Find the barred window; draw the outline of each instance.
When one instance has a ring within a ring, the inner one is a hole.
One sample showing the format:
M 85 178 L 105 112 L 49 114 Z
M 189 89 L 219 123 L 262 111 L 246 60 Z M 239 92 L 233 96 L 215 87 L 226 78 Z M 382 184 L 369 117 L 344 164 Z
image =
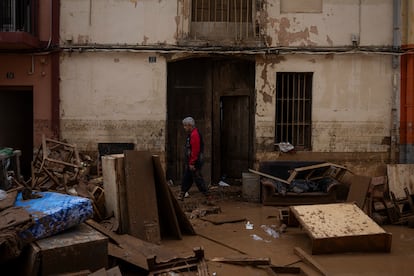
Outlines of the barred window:
M 285 142 L 289 142 L 298 150 L 311 150 L 311 124 L 312 120 L 311 116 L 312 100 L 312 85 L 313 73 L 309 72 L 302 73 L 294 72 L 278 72 L 276 76 L 276 94 L 275 143 Z
M 252 22 L 252 12 L 254 8 L 253 4 L 256 0 L 192 0 L 192 21 L 195 22 Z
M 32 25 L 31 18 L 31 13 L 34 4 L 34 0 L 0 0 L 0 31 L 5 32 L 15 32 L 20 31 L 31 32 Z

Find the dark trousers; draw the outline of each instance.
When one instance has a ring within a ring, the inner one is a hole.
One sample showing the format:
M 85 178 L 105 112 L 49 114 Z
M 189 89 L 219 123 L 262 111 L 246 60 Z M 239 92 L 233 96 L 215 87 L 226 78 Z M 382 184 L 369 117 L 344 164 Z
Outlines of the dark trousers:
M 181 186 L 181 190 L 184 194 L 185 193 L 189 191 L 193 183 L 194 182 L 195 182 L 199 191 L 206 195 L 208 192 L 208 190 L 204 180 L 201 174 L 201 170 L 199 169 L 192 171 L 187 167 L 186 167 L 184 172 L 182 181 Z

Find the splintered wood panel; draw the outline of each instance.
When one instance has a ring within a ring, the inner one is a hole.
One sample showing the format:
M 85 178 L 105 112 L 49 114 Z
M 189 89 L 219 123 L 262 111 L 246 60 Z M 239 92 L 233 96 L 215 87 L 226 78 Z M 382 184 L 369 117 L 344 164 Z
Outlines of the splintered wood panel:
M 165 174 L 161 164 L 160 157 L 157 155 L 153 155 L 153 161 L 155 172 L 155 179 L 157 198 L 158 209 L 160 210 L 159 214 L 160 230 L 162 237 L 173 237 L 177 239 L 181 239 L 182 238 L 180 229 L 176 214 L 167 183 L 165 178 Z
M 156 193 L 152 156 L 151 152 L 129 150 L 124 151 L 125 157 L 124 161 L 126 184 L 126 196 L 127 202 L 129 227 L 128 233 L 133 236 L 150 242 L 159 243 L 161 239 L 160 234 Z
M 114 154 L 112 155 L 107 155 L 102 157 L 102 171 L 105 200 L 105 205 L 107 214 L 109 215 L 113 214 L 119 225 L 119 234 L 127 233 L 128 229 L 128 216 L 126 202 L 127 202 L 126 195 L 125 179 L 124 166 L 124 154 Z
M 335 204 L 290 206 L 292 212 L 308 234 L 312 241 L 312 254 L 320 254 L 340 252 L 375 251 L 390 252 L 391 246 L 391 234 L 386 232 L 359 208 L 356 204 L 346 203 L 339 203 Z
M 347 198 L 347 202 L 354 202 L 362 209 L 364 208 L 365 202 L 370 184 L 371 182 L 371 177 L 367 176 L 355 175 L 350 175 L 347 181 L 350 185 L 350 187 Z
M 407 198 L 403 188 L 407 187 L 410 194 L 414 191 L 414 164 L 394 164 L 392 165 L 387 165 L 387 169 L 388 183 L 390 192 L 393 192 L 397 200 Z

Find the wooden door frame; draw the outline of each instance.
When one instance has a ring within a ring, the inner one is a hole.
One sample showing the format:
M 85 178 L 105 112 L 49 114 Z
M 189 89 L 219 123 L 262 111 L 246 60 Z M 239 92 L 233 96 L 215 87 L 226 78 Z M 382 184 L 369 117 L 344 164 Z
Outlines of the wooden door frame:
M 206 76 L 209 80 L 206 85 L 206 93 L 210 93 L 209 100 L 206 104 L 204 112 L 204 123 L 203 136 L 207 146 L 205 150 L 210 150 L 210 157 L 207 161 L 210 165 L 204 168 L 209 170 L 204 172 L 204 178 L 212 183 L 218 183 L 221 176 L 221 163 L 220 140 L 220 98 L 223 96 L 248 96 L 250 109 L 249 112 L 249 138 L 248 163 L 250 168 L 253 164 L 254 152 L 254 146 L 255 104 L 256 100 L 255 95 L 255 62 L 253 58 L 241 59 L 234 59 L 236 58 L 226 59 L 221 57 L 219 58 L 208 58 L 206 69 Z M 251 70 L 249 76 L 250 80 L 248 82 L 250 86 L 242 89 L 214 91 L 214 73 L 221 66 L 227 63 L 237 62 L 241 63 Z M 170 130 L 180 126 L 169 126 L 172 122 L 167 114 L 166 155 L 166 161 L 172 157 L 167 155 L 172 154 L 168 147 L 170 143 L 169 139 L 175 139 Z M 167 93 L 170 93 L 170 84 L 167 84 Z M 192 61 L 197 62 L 196 57 Z M 168 104 L 167 100 L 167 110 L 169 110 Z M 169 82 L 171 80 L 167 78 Z
M 213 91 L 212 102 L 213 105 L 212 110 L 212 168 L 212 181 L 218 182 L 222 176 L 221 167 L 221 149 L 220 126 L 220 103 L 221 97 L 230 96 L 249 96 L 249 104 L 250 108 L 249 113 L 249 138 L 248 163 L 251 168 L 253 164 L 254 148 L 254 134 L 255 104 L 256 100 L 255 93 L 255 83 L 253 80 L 252 86 L 247 89 L 228 90 L 218 91 Z M 248 63 L 252 63 L 251 66 L 255 69 L 254 61 L 246 60 L 246 64 Z M 236 61 L 242 62 L 242 60 L 237 59 Z M 233 59 L 228 61 L 230 62 L 235 61 Z M 215 68 L 212 70 L 216 70 Z

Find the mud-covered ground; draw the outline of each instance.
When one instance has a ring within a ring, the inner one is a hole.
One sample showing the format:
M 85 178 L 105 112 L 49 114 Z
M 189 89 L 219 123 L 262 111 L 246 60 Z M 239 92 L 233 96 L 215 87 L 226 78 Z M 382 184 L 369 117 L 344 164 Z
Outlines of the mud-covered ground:
M 386 276 L 395 275 L 414 275 L 414 229 L 406 226 L 386 225 L 380 226 L 386 231 L 392 234 L 392 244 L 390 253 L 375 252 L 371 253 L 364 252 L 358 253 L 343 253 L 316 255 L 311 254 L 312 245 L 311 240 L 304 230 L 299 227 L 279 228 L 283 224 L 279 219 L 280 207 L 264 206 L 259 203 L 255 203 L 244 201 L 241 196 L 240 187 L 220 187 L 216 186 L 211 189 L 211 198 L 207 200 L 194 188 L 190 192 L 190 196 L 179 204 L 186 213 L 197 234 L 192 236 L 183 236 L 183 240 L 163 240 L 161 245 L 179 252 L 192 252 L 193 248 L 202 247 L 204 251 L 207 263 L 209 275 L 273 275 L 263 267 L 255 267 L 251 265 L 237 265 L 214 261 L 214 258 L 244 258 L 248 257 L 269 258 L 273 266 L 289 266 L 300 267 L 302 274 L 272 274 L 276 275 L 323 275 L 313 266 L 305 263 L 294 251 L 295 246 L 308 253 L 311 257 L 327 275 L 341 275 L 345 276 L 354 275 L 382 275 Z M 274 229 L 277 234 L 272 236 L 263 230 L 267 227 Z M 253 225 L 252 229 L 246 229 L 247 221 Z M 224 221 L 233 221 L 235 222 L 216 223 Z M 178 187 L 172 188 L 178 193 Z

